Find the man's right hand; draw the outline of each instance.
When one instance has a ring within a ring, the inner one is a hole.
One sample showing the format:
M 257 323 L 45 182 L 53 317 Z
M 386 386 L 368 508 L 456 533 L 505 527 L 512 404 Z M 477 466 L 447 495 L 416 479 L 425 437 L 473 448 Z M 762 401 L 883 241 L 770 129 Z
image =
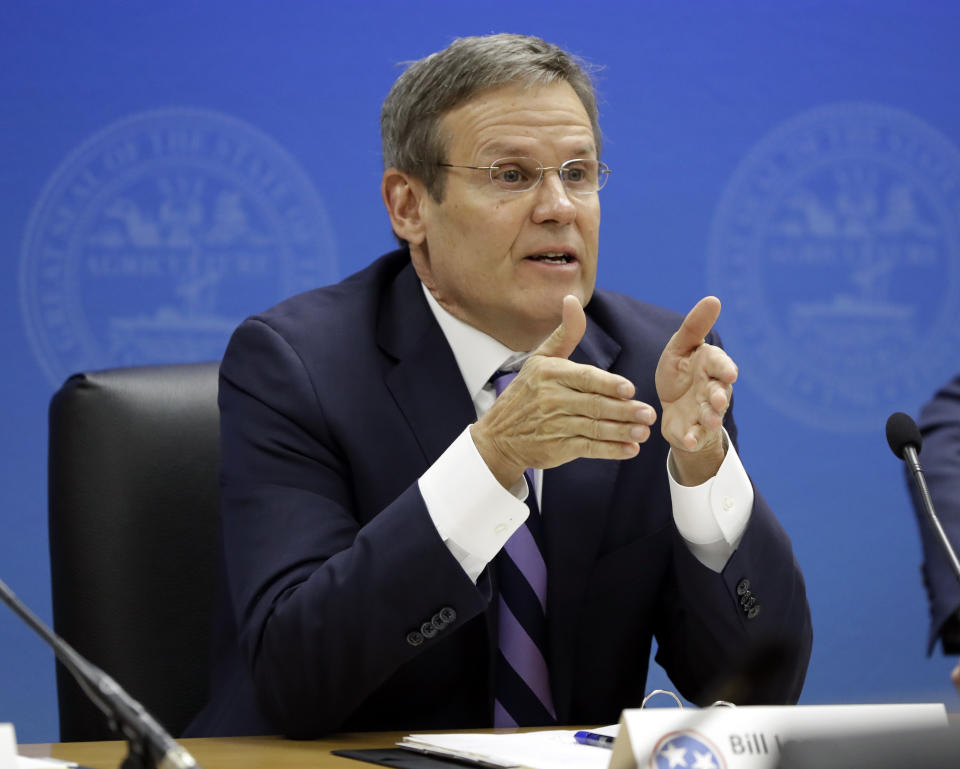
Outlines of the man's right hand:
M 635 392 L 634 385 L 626 378 L 595 367 L 571 362 L 568 358 L 582 338 L 586 328 L 586 318 L 577 297 L 569 295 L 564 298 L 561 324 L 531 355 L 518 374 L 485 415 L 470 427 L 471 436 L 481 456 L 499 482 L 510 489 L 528 467 L 547 469 L 578 458 L 628 459 L 638 454 L 640 444 L 649 438 L 651 425 L 656 421 L 656 412 L 651 406 L 632 399 Z

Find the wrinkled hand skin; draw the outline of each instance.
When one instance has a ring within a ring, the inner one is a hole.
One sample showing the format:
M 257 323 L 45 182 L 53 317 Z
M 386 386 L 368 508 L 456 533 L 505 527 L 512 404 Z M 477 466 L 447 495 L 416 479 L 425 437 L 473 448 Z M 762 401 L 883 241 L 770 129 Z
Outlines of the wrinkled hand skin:
M 639 445 L 650 437 L 650 426 L 656 421 L 656 411 L 650 405 L 633 400 L 635 386 L 623 376 L 567 360 L 586 331 L 586 318 L 577 297 L 569 295 L 563 299 L 562 322 L 528 359 L 517 376 L 497 399 L 487 413 L 471 426 L 471 435 L 480 454 L 499 482 L 506 488 L 513 487 L 527 467 L 544 469 L 551 468 L 581 457 L 615 459 L 629 459 L 639 453 Z
M 561 323 L 526 362 L 518 375 L 484 416 L 471 426 L 471 434 L 481 456 L 503 487 L 513 487 L 527 467 L 548 469 L 578 458 L 627 459 L 639 453 L 639 445 L 648 439 L 657 413 L 651 405 L 633 400 L 635 389 L 630 381 L 618 375 L 568 360 L 586 330 L 586 319 L 579 301 L 572 295 L 564 298 Z M 704 341 L 719 316 L 721 306 L 717 297 L 704 297 L 691 309 L 662 352 L 654 378 L 662 409 L 661 433 L 671 446 L 674 477 L 684 485 L 697 485 L 715 475 L 726 453 L 722 427 L 739 369 L 723 350 Z

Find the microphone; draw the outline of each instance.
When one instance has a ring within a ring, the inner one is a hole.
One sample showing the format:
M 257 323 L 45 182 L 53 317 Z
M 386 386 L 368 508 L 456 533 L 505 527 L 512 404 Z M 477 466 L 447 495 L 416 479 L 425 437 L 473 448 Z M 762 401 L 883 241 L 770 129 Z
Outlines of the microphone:
M 886 437 L 891 449 L 897 457 L 903 460 L 912 475 L 921 499 L 924 511 L 942 545 L 956 577 L 960 582 L 960 561 L 941 524 L 935 510 L 918 457 L 922 444 L 922 437 L 916 424 L 910 416 L 902 412 L 896 412 L 889 417 L 886 424 Z
M 86 695 L 106 716 L 111 729 L 126 738 L 129 748 L 128 754 L 121 765 L 121 769 L 201 769 L 193 757 L 167 733 L 149 713 L 107 674 L 87 660 L 48 627 L 0 580 L 0 599 L 52 648 L 57 658 L 73 676 Z

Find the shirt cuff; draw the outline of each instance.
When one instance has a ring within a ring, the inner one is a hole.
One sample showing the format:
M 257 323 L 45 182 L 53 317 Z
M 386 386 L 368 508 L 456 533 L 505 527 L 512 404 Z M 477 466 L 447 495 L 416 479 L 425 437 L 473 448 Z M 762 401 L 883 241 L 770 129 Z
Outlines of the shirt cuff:
M 495 478 L 477 451 L 468 426 L 420 478 L 418 484 L 429 514 L 441 538 L 472 580 L 476 582 L 483 570 L 526 519 L 530 511 L 525 502 L 528 491 L 524 476 L 511 490 L 505 489 Z
M 725 456 L 715 476 L 698 486 L 688 487 L 677 482 L 672 473 L 672 449 L 667 459 L 667 467 L 675 525 L 693 554 L 706 566 L 717 572 L 721 571 L 739 544 L 748 523 L 754 500 L 753 487 L 725 430 L 724 438 L 727 448 Z

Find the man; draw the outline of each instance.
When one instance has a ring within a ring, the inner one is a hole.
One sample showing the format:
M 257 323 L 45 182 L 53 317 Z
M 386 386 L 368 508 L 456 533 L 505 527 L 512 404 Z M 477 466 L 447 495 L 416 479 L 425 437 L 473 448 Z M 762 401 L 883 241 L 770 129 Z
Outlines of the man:
M 339 284 L 295 297 L 239 326 L 221 365 L 222 495 L 225 558 L 232 612 L 225 622 L 211 703 L 191 732 L 213 734 L 270 732 L 305 738 L 335 730 L 459 728 L 509 724 L 610 722 L 643 697 L 651 640 L 680 693 L 706 702 L 738 682 L 741 701 L 790 702 L 799 697 L 812 636 L 803 582 L 785 535 L 739 465 L 729 404 L 737 369 L 710 334 L 720 302 L 705 298 L 685 318 L 614 293 L 595 291 L 600 213 L 598 192 L 609 173 L 602 161 L 594 93 L 588 76 L 567 53 L 534 37 L 499 35 L 464 39 L 406 69 L 383 105 L 384 203 L 402 247 Z
M 927 480 L 932 501 L 946 533 L 955 546 L 960 545 L 960 374 L 940 389 L 921 411 L 919 425 L 923 440 L 921 460 Z M 945 654 L 960 654 L 960 586 L 940 543 L 927 520 L 913 481 L 908 477 L 907 483 L 912 493 L 924 550 L 923 576 L 929 599 L 931 620 L 928 648 L 929 655 L 939 638 Z M 952 672 L 952 681 L 960 691 L 960 664 Z

